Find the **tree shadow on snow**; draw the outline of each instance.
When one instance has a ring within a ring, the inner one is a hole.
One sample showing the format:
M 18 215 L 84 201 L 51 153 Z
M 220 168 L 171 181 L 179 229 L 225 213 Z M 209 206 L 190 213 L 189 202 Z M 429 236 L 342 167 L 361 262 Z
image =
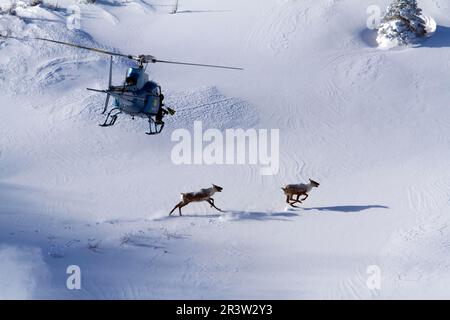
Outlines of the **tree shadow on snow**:
M 363 42 L 368 46 L 372 48 L 374 48 L 378 47 L 378 44 L 376 40 L 377 36 L 377 30 L 373 30 L 366 28 L 360 32 L 360 37 Z
M 421 46 L 424 47 L 435 48 L 439 48 L 450 47 L 450 27 L 444 26 L 437 26 L 436 30 L 433 36 L 432 36 L 428 38 L 423 42 Z
M 230 10 L 181 10 L 176 12 L 176 14 L 194 13 L 216 13 L 233 12 Z
M 42 22 L 59 23 L 63 23 L 59 20 L 53 19 L 42 18 L 36 17 L 25 17 L 21 19 L 27 24 L 30 24 L 35 22 L 37 21 Z
M 308 210 L 327 211 L 337 212 L 354 213 L 359 212 L 371 209 L 389 209 L 389 207 L 382 205 L 349 205 L 347 206 L 339 206 L 319 207 L 303 208 L 303 210 L 310 211 Z
M 96 4 L 101 5 L 115 7 L 122 7 L 126 5 L 126 3 L 117 1 L 100 0 L 96 0 Z M 143 2 L 146 4 L 148 4 L 144 2 L 145 1 L 141 1 Z

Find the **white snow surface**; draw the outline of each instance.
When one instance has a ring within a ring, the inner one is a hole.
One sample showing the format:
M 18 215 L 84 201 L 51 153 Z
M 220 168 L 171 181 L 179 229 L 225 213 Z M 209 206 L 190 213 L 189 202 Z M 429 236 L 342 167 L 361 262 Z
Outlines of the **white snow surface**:
M 243 72 L 155 64 L 148 67 L 149 75 L 161 84 L 169 106 L 179 111 L 169 122 L 161 136 L 145 136 L 146 122 L 122 117 L 113 128 L 100 128 L 104 96 L 86 91 L 85 87 L 104 88 L 107 83 L 108 57 L 38 41 L 0 40 L 0 298 L 43 299 L 256 299 L 331 299 L 450 298 L 450 232 L 449 228 L 450 190 L 450 91 L 447 83 L 450 72 L 450 0 L 420 1 L 421 8 L 438 22 L 434 36 L 417 47 L 386 51 L 375 48 L 376 31 L 366 30 L 366 10 L 373 0 L 181 0 L 178 14 L 169 14 L 171 1 L 135 0 L 124 2 L 101 0 L 95 5 L 81 4 L 81 30 L 67 29 L 65 8 L 75 2 L 61 0 L 56 11 L 44 6 L 20 9 L 17 16 L 0 15 L 0 28 L 18 36 L 45 37 L 134 54 L 151 54 L 159 58 L 245 67 Z M 249 165 L 174 165 L 171 160 L 171 133 L 178 128 L 192 129 L 194 120 L 202 120 L 206 128 L 280 128 L 280 170 L 276 176 L 260 176 L 258 167 Z M 212 182 L 225 188 L 215 196 L 216 204 L 228 212 L 220 213 L 201 203 L 184 207 L 184 217 L 168 217 L 168 212 L 179 200 L 179 194 L 210 186 Z M 281 185 L 306 182 L 309 177 L 321 183 L 299 210 L 286 209 Z M 66 289 L 66 267 L 78 264 L 82 277 L 82 290 Z M 381 269 L 381 290 L 371 290 L 367 285 L 367 268 L 373 264 Z M 114 83 L 121 83 L 129 61 L 115 59 Z M 389 1 L 379 1 L 383 9 Z

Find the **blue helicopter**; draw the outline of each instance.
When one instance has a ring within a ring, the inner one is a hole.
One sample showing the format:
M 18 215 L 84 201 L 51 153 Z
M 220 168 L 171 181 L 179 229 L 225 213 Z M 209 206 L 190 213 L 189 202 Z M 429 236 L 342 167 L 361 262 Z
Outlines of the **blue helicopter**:
M 160 60 L 151 55 L 128 55 L 120 53 L 106 51 L 101 49 L 88 47 L 44 38 L 19 38 L 8 35 L 0 34 L 0 38 L 9 38 L 19 40 L 40 40 L 87 50 L 99 53 L 110 55 L 109 74 L 109 82 L 108 89 L 102 90 L 88 88 L 87 90 L 106 94 L 106 100 L 102 114 L 107 113 L 111 96 L 114 98 L 113 107 L 107 114 L 105 121 L 99 126 L 106 127 L 113 126 L 116 122 L 119 115 L 123 113 L 132 116 L 132 118 L 139 117 L 147 119 L 149 124 L 149 131 L 145 134 L 152 135 L 159 134 L 163 129 L 165 124 L 163 120 L 166 115 L 174 115 L 176 111 L 164 105 L 164 96 L 160 85 L 154 81 L 150 81 L 146 69 L 149 63 L 161 63 L 214 68 L 237 70 L 243 70 L 242 68 L 214 65 Z M 128 68 L 125 81 L 122 85 L 116 86 L 112 86 L 112 79 L 113 57 L 117 57 L 126 58 L 137 62 L 137 67 L 132 67 Z

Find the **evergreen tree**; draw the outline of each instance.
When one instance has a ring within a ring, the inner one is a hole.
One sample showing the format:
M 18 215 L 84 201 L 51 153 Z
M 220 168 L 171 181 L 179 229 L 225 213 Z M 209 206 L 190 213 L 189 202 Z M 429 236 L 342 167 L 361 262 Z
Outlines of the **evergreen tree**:
M 426 22 L 422 16 L 422 10 L 418 7 L 417 0 L 394 0 L 392 4 L 388 6 L 385 16 L 383 17 L 381 25 L 378 31 L 378 43 L 385 39 L 392 41 L 396 41 L 401 45 L 409 44 L 426 35 Z

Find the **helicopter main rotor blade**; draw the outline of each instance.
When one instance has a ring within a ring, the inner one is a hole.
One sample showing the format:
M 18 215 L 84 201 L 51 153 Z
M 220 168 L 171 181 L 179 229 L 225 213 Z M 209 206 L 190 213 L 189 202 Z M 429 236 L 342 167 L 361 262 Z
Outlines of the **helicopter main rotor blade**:
M 234 67 L 217 65 L 203 64 L 183 62 L 163 60 L 160 60 L 150 55 L 140 55 L 136 56 L 113 52 L 101 49 L 84 46 L 51 39 L 38 37 L 34 38 L 22 38 L 11 36 L 7 34 L 0 34 L 0 38 L 9 38 L 19 40 L 37 40 L 49 42 L 87 50 L 103 54 L 107 54 L 111 56 L 115 56 L 122 57 L 137 61 L 141 65 L 147 63 L 161 63 L 181 65 L 201 67 L 218 68 L 222 69 L 237 70 L 245 70 L 242 68 Z
M 134 56 L 128 55 L 120 53 L 107 51 L 102 49 L 89 47 L 65 42 L 40 37 L 32 38 L 27 37 L 25 38 L 16 37 L 4 34 L 0 34 L 0 38 L 5 38 L 14 39 L 22 41 L 33 40 L 37 40 L 49 42 L 68 46 L 87 50 L 112 56 L 116 56 L 123 57 L 136 60 Z
M 243 68 L 226 66 L 214 65 L 204 64 L 190 63 L 184 62 L 170 61 L 155 59 L 154 58 L 152 62 L 156 63 L 160 63 L 173 64 L 179 65 L 196 66 L 201 67 L 218 68 L 223 69 L 240 70 L 244 70 Z
M 38 38 L 32 38 L 34 39 L 64 45 L 71 46 L 71 47 L 83 49 L 99 53 L 106 54 L 112 56 L 116 56 L 123 57 L 131 59 L 135 59 L 134 58 L 133 56 L 120 53 L 107 51 L 102 49 L 89 47 L 80 45 L 73 44 L 55 40 L 45 38 L 41 38 L 37 37 Z

